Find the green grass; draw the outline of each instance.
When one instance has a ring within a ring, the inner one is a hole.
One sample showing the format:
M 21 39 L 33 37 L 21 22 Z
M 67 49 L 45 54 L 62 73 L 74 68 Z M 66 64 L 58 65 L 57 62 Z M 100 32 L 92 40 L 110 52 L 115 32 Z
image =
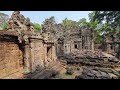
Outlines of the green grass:
M 55 79 L 73 79 L 74 78 L 73 75 L 65 74 L 60 74 L 56 76 L 55 75 Z

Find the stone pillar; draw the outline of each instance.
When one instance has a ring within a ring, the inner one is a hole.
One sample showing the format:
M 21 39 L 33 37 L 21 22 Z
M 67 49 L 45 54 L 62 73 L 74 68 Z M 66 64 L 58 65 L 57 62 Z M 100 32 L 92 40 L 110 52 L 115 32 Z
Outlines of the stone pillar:
M 72 51 L 71 52 L 72 47 L 72 41 L 70 41 L 70 54 Z
M 31 60 L 30 65 L 31 63 L 31 71 L 35 71 L 33 70 L 34 66 L 33 63 L 34 65 L 34 40 L 31 39 L 30 47 L 31 53 L 30 51 L 31 55 L 31 59 L 29 60 Z
M 94 51 L 95 50 L 94 47 L 95 35 L 94 30 L 92 30 L 91 34 L 92 32 L 92 34 L 91 38 L 90 38 L 92 42 L 91 46 L 91 50 Z
M 55 61 L 57 59 L 55 51 L 55 46 L 52 46 L 52 60 Z
M 110 44 L 107 44 L 107 53 L 111 52 L 110 51 Z
M 51 60 L 52 58 L 52 47 L 50 47 L 50 49 L 49 54 Z
M 30 47 L 28 43 L 26 44 L 25 42 L 24 53 L 24 61 L 25 67 L 24 65 L 25 71 L 25 73 L 27 73 L 31 72 L 31 68 L 30 61 L 31 58 L 30 55 L 31 57 L 30 52 Z
M 117 54 L 117 58 L 120 59 L 120 45 L 119 43 L 118 53 Z
M 94 37 L 90 39 L 92 39 L 91 47 L 91 50 L 94 51 Z
M 47 63 L 47 46 L 48 45 L 44 44 L 44 63 L 45 67 Z
M 85 49 L 85 38 L 86 37 L 82 36 L 82 46 L 83 44 L 82 48 L 83 52 Z

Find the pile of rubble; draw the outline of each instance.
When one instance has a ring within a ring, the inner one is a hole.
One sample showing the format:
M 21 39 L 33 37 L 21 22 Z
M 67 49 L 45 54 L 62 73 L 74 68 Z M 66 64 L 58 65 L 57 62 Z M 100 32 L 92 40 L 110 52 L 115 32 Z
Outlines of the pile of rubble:
M 70 55 L 73 57 L 87 58 L 95 58 L 99 59 L 107 57 L 103 52 L 101 51 L 96 51 L 87 50 L 83 51 L 75 51 L 69 54 Z M 113 55 L 109 56 L 108 57 L 113 57 L 111 56 Z
M 63 56 L 63 57 L 60 58 L 63 59 L 66 61 L 67 61 L 68 66 L 73 66 L 81 68 L 80 70 L 81 74 L 80 72 L 79 75 L 76 75 L 75 79 L 118 79 L 120 75 L 119 70 L 117 70 L 115 69 L 120 67 L 120 64 L 119 59 L 118 59 L 114 56 L 101 51 L 75 51 L 71 53 Z M 73 69 L 69 70 L 70 69 L 66 70 L 69 72 L 67 73 L 71 73 L 70 74 L 74 72 L 70 70 L 72 70 Z
M 109 54 L 105 53 L 101 51 L 76 51 L 69 54 L 65 55 L 64 54 L 64 58 L 69 61 L 72 62 L 79 62 L 83 61 L 87 62 L 85 61 L 94 62 L 101 62 L 105 63 L 103 62 L 110 63 L 119 63 L 119 59 L 116 58 L 116 57 Z
M 83 70 L 82 74 L 75 77 L 77 79 L 119 79 L 119 72 L 115 70 L 108 68 L 101 68 L 97 67 L 91 68 L 89 66 L 89 68 L 85 66 L 81 68 L 83 69 Z

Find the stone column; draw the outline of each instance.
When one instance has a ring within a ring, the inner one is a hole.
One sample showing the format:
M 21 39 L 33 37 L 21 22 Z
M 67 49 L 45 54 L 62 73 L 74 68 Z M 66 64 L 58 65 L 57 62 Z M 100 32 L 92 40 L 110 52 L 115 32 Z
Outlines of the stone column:
M 47 61 L 47 44 L 44 44 L 44 64 L 46 67 Z
M 72 51 L 71 52 L 72 47 L 72 42 L 70 40 L 70 54 Z
M 86 37 L 82 36 L 82 45 L 83 45 L 82 49 L 84 52 L 85 48 L 85 38 Z
M 33 63 L 34 65 L 34 58 L 35 60 L 34 55 L 34 40 L 31 39 L 30 48 L 31 53 L 30 51 L 31 55 L 30 63 L 31 71 L 35 71 L 33 70 L 34 66 Z
M 52 60 L 55 61 L 57 59 L 55 51 L 55 46 L 52 46 Z
M 24 50 L 24 65 L 25 63 L 24 69 L 25 67 L 25 73 L 29 73 L 31 70 L 31 68 L 30 65 L 31 67 L 30 62 L 30 58 L 31 60 L 30 53 L 30 47 L 28 43 L 25 43 Z
M 91 44 L 91 50 L 94 51 L 94 38 L 95 37 L 91 38 L 92 40 L 92 44 L 91 42 L 92 46 Z
M 94 30 L 92 30 L 92 34 L 91 38 L 92 42 L 92 48 L 91 46 L 93 52 L 95 49 L 94 45 L 95 39 L 95 34 Z
M 107 44 L 107 53 L 111 52 L 110 51 L 110 44 Z

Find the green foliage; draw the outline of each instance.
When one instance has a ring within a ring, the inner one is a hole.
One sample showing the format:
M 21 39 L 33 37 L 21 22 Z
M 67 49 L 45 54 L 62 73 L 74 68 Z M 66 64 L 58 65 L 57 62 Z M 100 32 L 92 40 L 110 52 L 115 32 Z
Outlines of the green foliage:
M 33 25 L 36 31 L 36 32 L 40 32 L 41 30 L 41 25 L 37 23 L 33 23 L 35 24 Z
M 103 42 L 103 38 L 102 35 L 104 31 L 104 27 L 103 23 L 99 23 L 99 21 L 98 20 L 94 20 L 95 12 L 94 10 L 93 12 L 92 12 L 88 14 L 89 18 L 90 21 L 89 21 L 87 26 L 94 30 L 95 35 L 94 39 L 95 37 L 95 43 L 101 44 Z
M 116 23 L 120 21 L 120 11 L 95 11 L 94 20 L 99 20 L 99 22 L 103 21 L 104 20 L 109 24 L 119 24 L 120 25 L 119 23 Z
M 88 27 L 88 23 L 85 18 L 83 18 L 78 21 L 78 22 L 80 26 L 80 28 L 84 29 Z
M 4 29 L 1 27 L 5 27 L 4 24 L 5 26 L 7 21 L 8 23 L 9 16 L 7 14 L 1 13 L 0 14 L 0 29 Z
M 99 34 L 98 33 L 95 39 L 95 43 L 100 44 L 103 42 L 103 36 Z
M 95 22 L 96 19 L 97 21 L 98 19 L 99 23 L 104 21 L 106 23 L 110 26 L 112 26 L 110 27 L 116 31 L 118 31 L 120 32 L 120 28 L 119 29 L 119 30 L 115 28 L 120 27 L 120 17 L 120 11 L 96 11 L 94 17 L 93 17 Z M 110 30 L 110 32 L 111 32 L 111 31 Z
M 65 29 L 65 30 L 69 30 L 74 29 L 79 27 L 79 23 L 75 21 L 69 20 L 66 18 L 62 21 L 62 24 Z
M 90 21 L 88 23 L 85 18 L 83 18 L 79 20 L 80 28 L 84 29 L 87 28 L 96 29 L 97 27 L 98 21 L 94 21 L 92 20 L 93 16 L 92 15 L 94 14 L 90 13 L 89 17 L 90 15 L 89 19 L 90 17 Z
M 6 30 L 8 25 L 8 24 L 9 23 L 5 22 L 2 27 L 2 30 Z

